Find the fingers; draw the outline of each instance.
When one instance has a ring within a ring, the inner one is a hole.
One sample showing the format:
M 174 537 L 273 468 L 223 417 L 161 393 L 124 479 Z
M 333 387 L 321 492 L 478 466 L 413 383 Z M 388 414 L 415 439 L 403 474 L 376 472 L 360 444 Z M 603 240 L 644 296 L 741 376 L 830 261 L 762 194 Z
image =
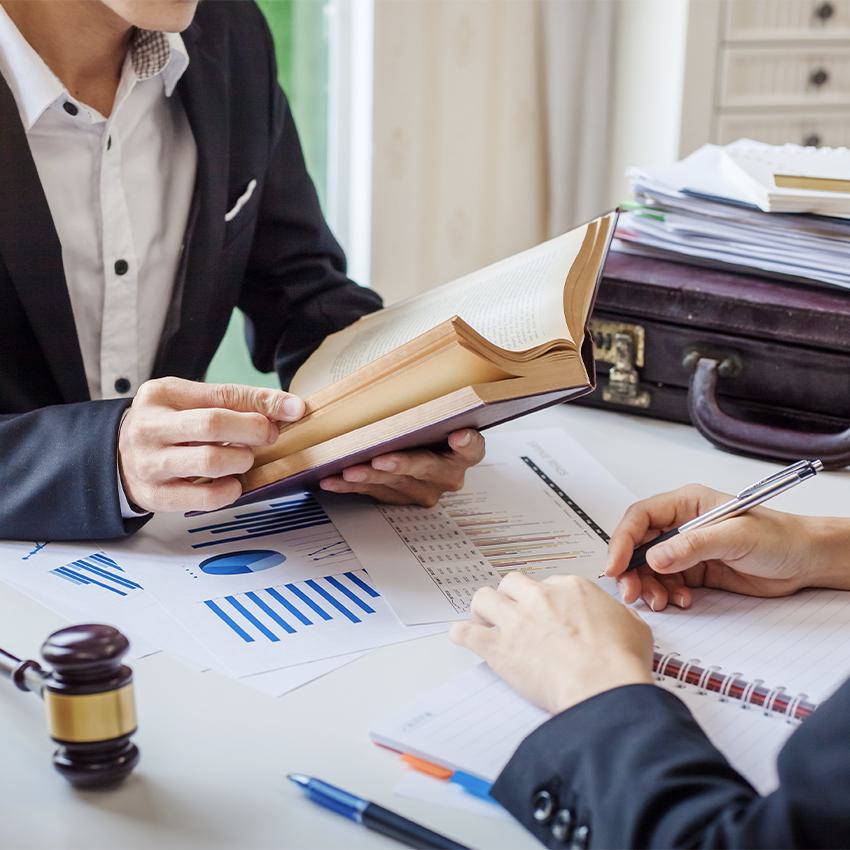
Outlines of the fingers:
M 620 575 L 617 579 L 618 591 L 624 603 L 629 605 L 641 598 L 643 590 L 642 578 L 638 571 L 631 571 Z
M 723 494 L 701 485 L 692 484 L 668 493 L 661 494 L 638 502 L 629 507 L 613 533 L 609 546 L 609 554 L 606 574 L 617 577 L 625 571 L 634 548 L 664 530 L 676 527 L 695 517 L 708 508 L 719 504 L 729 498 Z
M 415 504 L 432 508 L 444 492 L 460 490 L 463 486 L 466 470 L 484 457 L 485 439 L 475 430 L 468 429 L 452 433 L 449 437 L 450 453 L 441 453 L 423 449 L 391 453 L 374 458 L 370 464 L 361 464 L 345 469 L 341 475 L 328 477 L 320 481 L 320 488 L 328 492 L 364 494 L 391 504 Z
M 479 464 L 484 459 L 486 447 L 485 439 L 479 432 L 472 429 L 467 429 L 451 433 L 448 438 L 449 447 L 470 466 Z
M 158 468 L 150 471 L 150 477 L 162 480 L 196 477 L 217 478 L 245 473 L 251 468 L 255 457 L 249 448 L 236 446 L 209 445 L 169 447 L 150 454 L 150 459 Z
M 185 410 L 199 408 L 224 408 L 235 411 L 260 413 L 274 421 L 294 421 L 304 415 L 304 402 L 299 398 L 281 390 L 233 384 L 208 384 L 169 377 L 146 382 L 140 389 L 137 398 L 144 402 L 156 403 Z
M 481 434 L 473 430 L 469 429 L 452 433 L 448 440 L 451 451 L 447 454 L 426 450 L 413 450 L 393 453 L 376 457 L 371 461 L 371 466 L 374 470 L 407 476 L 439 485 L 442 490 L 458 490 L 463 486 L 465 473 L 468 468 L 478 463 L 483 459 L 485 451 L 485 442 Z
M 380 472 L 369 467 L 359 466 L 345 470 L 341 476 L 333 476 L 320 481 L 321 489 L 328 492 L 368 495 L 382 502 L 391 504 L 406 505 L 414 504 L 429 507 L 436 505 L 443 491 L 437 484 L 431 484 L 406 476 L 400 476 Z
M 522 602 L 536 597 L 541 591 L 540 583 L 519 572 L 511 572 L 504 576 L 499 585 L 499 591 L 517 602 Z
M 713 526 L 689 530 L 649 549 L 647 553 L 647 564 L 658 573 L 671 573 L 685 571 L 707 560 L 730 560 L 742 557 L 753 546 L 754 536 L 746 532 L 748 528 L 752 529 L 752 524 L 746 521 L 750 518 L 737 517 Z
M 180 480 L 153 487 L 144 495 L 144 503 L 147 509 L 155 512 L 164 511 L 211 511 L 220 509 L 234 502 L 242 494 L 242 487 L 238 479 L 233 477 L 225 477 L 202 483 L 194 483 Z
M 680 573 L 669 575 L 660 575 L 653 573 L 651 569 L 645 566 L 625 574 L 618 578 L 618 590 L 624 603 L 631 604 L 641 597 L 652 611 L 662 611 L 669 603 L 681 608 L 688 608 L 692 604 L 693 595 L 685 583 L 685 575 Z
M 473 617 L 484 624 L 496 626 L 503 626 L 514 621 L 517 616 L 516 602 L 505 594 L 493 588 L 485 586 L 479 589 L 473 596 L 470 608 Z
M 449 638 L 452 642 L 472 651 L 485 660 L 489 660 L 498 639 L 498 634 L 493 628 L 469 621 L 463 621 L 452 624 L 449 631 Z
M 140 425 L 144 437 L 147 441 L 164 445 L 195 442 L 221 443 L 226 442 L 250 446 L 264 446 L 273 443 L 279 435 L 277 426 L 261 413 L 240 412 L 219 408 L 184 410 L 159 415 Z

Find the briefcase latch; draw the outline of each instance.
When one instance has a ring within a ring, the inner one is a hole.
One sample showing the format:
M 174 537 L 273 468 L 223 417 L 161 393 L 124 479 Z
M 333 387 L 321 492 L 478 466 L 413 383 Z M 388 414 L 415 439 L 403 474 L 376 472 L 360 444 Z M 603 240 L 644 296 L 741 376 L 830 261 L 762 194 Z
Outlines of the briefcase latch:
M 603 388 L 603 398 L 605 402 L 631 407 L 644 409 L 649 407 L 651 399 L 650 393 L 641 387 L 638 368 L 644 366 L 645 332 L 643 326 L 625 323 L 594 319 L 589 323 L 594 344 L 594 355 L 596 360 L 611 364 L 606 385 Z

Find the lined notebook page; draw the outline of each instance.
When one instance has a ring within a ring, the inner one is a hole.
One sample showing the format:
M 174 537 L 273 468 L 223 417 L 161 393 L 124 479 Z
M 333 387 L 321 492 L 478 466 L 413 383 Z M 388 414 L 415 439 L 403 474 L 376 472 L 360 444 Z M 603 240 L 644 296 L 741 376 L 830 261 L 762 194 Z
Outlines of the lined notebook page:
M 461 769 L 493 782 L 524 738 L 550 716 L 523 699 L 500 679 L 484 664 L 480 664 L 427 694 L 416 702 L 377 723 L 370 734 L 375 742 L 452 769 Z
M 696 590 L 694 605 L 689 611 L 671 608 L 659 613 L 641 611 L 653 628 L 656 643 L 662 652 L 675 651 L 685 660 L 697 660 L 753 682 L 760 680 L 773 689 L 783 686 L 792 694 L 805 693 L 817 703 L 827 698 L 850 673 L 850 593 L 820 590 L 804 591 L 792 597 L 767 600 L 708 590 Z M 483 664 L 437 688 L 409 707 L 377 724 L 371 735 L 376 742 L 454 769 L 459 768 L 493 781 L 524 738 L 549 717 L 511 690 Z M 739 700 L 722 701 L 716 693 L 700 694 L 694 686 L 682 687 L 666 677 L 659 683 L 684 701 L 714 744 L 762 794 L 776 786 L 775 756 L 796 726 L 753 706 L 745 708 Z
M 682 689 L 675 683 L 665 679 L 661 686 L 672 692 L 688 706 L 697 721 L 713 744 L 723 753 L 734 768 L 749 780 L 760 793 L 764 794 L 774 790 L 777 785 L 776 758 L 783 745 L 799 725 L 790 723 L 777 715 L 765 715 L 763 711 L 753 706 L 745 708 L 741 702 L 733 700 L 723 701 L 715 694 L 701 694 L 692 685 Z
M 695 590 L 693 607 L 686 611 L 671 607 L 656 614 L 644 608 L 639 610 L 653 629 L 656 644 L 661 652 L 676 651 L 683 660 L 699 659 L 706 665 L 720 667 L 726 673 L 738 673 L 748 681 L 760 679 L 771 688 L 784 687 L 790 694 L 805 693 L 815 702 L 824 701 L 850 674 L 850 593 L 824 590 L 807 590 L 790 597 L 775 599 L 762 599 L 708 590 Z
M 401 752 L 407 752 L 451 769 L 463 769 L 493 782 L 524 738 L 549 718 L 548 714 L 529 703 L 498 678 L 486 665 L 481 664 L 426 695 L 416 703 L 376 724 L 371 734 L 376 742 Z M 760 792 L 766 793 L 776 785 L 776 756 L 787 738 L 797 727 L 778 717 L 768 717 L 755 708 L 744 709 L 737 701 L 722 702 L 717 695 L 700 695 L 694 687 L 680 688 L 668 679 L 662 683 L 688 706 L 712 742 Z

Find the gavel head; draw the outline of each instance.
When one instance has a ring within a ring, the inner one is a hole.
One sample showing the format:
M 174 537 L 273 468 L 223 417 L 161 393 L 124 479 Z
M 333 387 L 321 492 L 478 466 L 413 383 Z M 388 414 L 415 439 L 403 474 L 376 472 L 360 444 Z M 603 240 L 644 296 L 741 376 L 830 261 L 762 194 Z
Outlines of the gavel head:
M 134 769 L 140 758 L 139 750 L 129 737 L 137 730 L 131 670 L 121 662 L 129 647 L 126 637 L 113 627 L 95 624 L 71 626 L 53 633 L 42 646 L 42 654 L 53 670 L 45 677 L 43 693 L 48 719 L 49 733 L 59 746 L 52 758 L 56 769 L 75 786 L 84 787 L 108 786 L 120 782 Z

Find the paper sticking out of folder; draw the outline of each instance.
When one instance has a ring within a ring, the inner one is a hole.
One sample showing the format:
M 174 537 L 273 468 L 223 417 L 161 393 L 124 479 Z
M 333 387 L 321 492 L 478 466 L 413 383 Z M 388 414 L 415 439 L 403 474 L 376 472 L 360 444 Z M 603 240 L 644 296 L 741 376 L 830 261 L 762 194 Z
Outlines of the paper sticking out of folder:
M 635 203 L 627 204 L 618 224 L 614 249 L 654 257 L 674 259 L 696 265 L 720 266 L 834 286 L 850 287 L 850 166 L 850 150 L 767 145 L 750 140 L 740 140 L 727 146 L 705 145 L 679 162 L 652 168 L 633 168 L 627 171 Z

